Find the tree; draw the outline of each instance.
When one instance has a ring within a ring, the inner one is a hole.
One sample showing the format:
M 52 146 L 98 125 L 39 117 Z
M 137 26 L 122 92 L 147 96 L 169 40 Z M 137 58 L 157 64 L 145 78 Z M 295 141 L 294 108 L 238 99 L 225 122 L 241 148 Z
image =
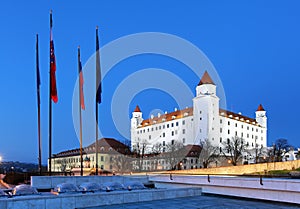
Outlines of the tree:
M 282 139 L 277 139 L 273 145 L 271 150 L 269 152 L 269 156 L 272 157 L 274 162 L 281 162 L 284 154 L 289 151 L 292 147 L 288 142 L 288 140 L 286 139 L 280 138 Z
M 143 167 L 142 168 L 143 164 L 145 155 L 147 146 L 147 140 L 140 140 L 142 141 L 138 141 L 135 145 L 134 143 L 133 148 L 132 150 L 133 154 L 136 158 L 137 159 L 136 162 L 136 167 L 135 169 L 139 171 L 141 171 Z
M 182 148 L 184 147 L 182 142 L 174 140 L 170 141 L 172 142 L 166 144 L 166 151 L 164 154 L 164 155 L 166 158 L 165 162 L 166 161 L 170 166 L 170 169 L 173 170 L 175 170 L 177 165 L 180 163 L 185 156 L 185 150 Z
M 123 154 L 119 154 L 117 155 L 111 156 L 111 161 L 112 161 L 114 166 L 113 169 L 118 172 L 131 172 L 132 170 L 132 164 L 133 158 L 129 155 Z
M 214 162 L 219 156 L 219 147 L 213 146 L 209 140 L 207 139 L 200 141 L 201 151 L 199 158 L 200 162 L 203 162 L 203 167 L 206 168 L 208 167 L 210 163 Z
M 230 163 L 234 166 L 236 166 L 238 162 L 242 159 L 244 151 L 245 153 L 248 146 L 245 142 L 244 139 L 236 136 L 237 137 L 232 137 L 232 140 L 228 139 L 227 142 L 223 142 L 224 149 L 226 152 L 226 154 L 223 150 L 222 152 L 225 158 L 229 160 Z

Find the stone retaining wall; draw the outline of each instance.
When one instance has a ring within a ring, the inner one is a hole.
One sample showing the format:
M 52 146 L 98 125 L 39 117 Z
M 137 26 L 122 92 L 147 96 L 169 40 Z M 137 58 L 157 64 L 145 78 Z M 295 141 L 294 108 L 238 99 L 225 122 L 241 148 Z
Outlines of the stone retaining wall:
M 238 175 L 256 173 L 264 173 L 265 171 L 278 170 L 291 170 L 295 169 L 300 168 L 300 159 L 295 161 L 280 162 L 270 163 L 255 164 L 247 165 L 232 166 L 226 167 L 219 167 L 203 169 L 182 170 L 170 171 L 167 173 L 186 174 L 219 174 Z

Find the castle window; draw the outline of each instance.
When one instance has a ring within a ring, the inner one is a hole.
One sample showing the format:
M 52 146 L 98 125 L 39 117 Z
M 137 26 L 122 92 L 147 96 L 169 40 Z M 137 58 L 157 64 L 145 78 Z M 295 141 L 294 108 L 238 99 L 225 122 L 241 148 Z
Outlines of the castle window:
M 167 128 L 169 128 L 169 124 L 167 124 Z
M 149 140 L 151 140 L 151 135 L 149 135 Z
M 166 152 L 166 148 L 163 148 L 163 152 Z
M 220 133 L 222 133 L 222 128 L 220 128 Z
M 247 126 L 247 130 L 249 130 L 249 126 Z
M 220 143 L 222 143 L 222 137 L 220 137 Z
M 154 128 L 152 126 L 151 131 L 154 131 Z
M 242 130 L 244 126 L 242 124 L 241 126 Z
M 145 129 L 144 128 L 143 133 L 145 133 Z
M 155 129 L 158 130 L 158 129 L 157 125 Z
M 220 153 L 222 152 L 222 147 L 219 147 Z
M 201 114 L 202 114 L 202 111 L 198 112 Z
M 163 129 L 165 129 L 165 125 L 163 125 Z
M 222 119 L 220 119 L 220 124 L 222 124 Z
M 237 127 L 237 123 L 235 123 L 235 127 Z
M 182 123 L 182 125 L 185 125 L 185 120 L 183 120 Z
M 163 146 L 165 146 L 165 141 L 163 141 Z
M 165 133 L 163 133 L 163 137 L 165 137 Z
M 172 139 L 171 143 L 173 146 L 175 141 L 173 140 Z
M 171 127 L 174 127 L 174 123 L 171 123 Z
M 174 131 L 172 131 L 171 135 L 174 136 Z
M 228 125 L 230 125 L 230 121 L 228 121 Z
M 139 134 L 139 131 L 137 131 L 137 134 Z
M 249 138 L 249 134 L 247 134 L 247 138 Z
M 184 137 L 182 141 L 183 141 L 183 143 L 184 145 L 186 141 Z
M 183 128 L 182 133 L 185 134 L 185 129 L 184 130 Z
M 254 128 L 252 128 L 252 131 L 254 131 Z
M 261 130 L 261 133 L 263 133 L 263 130 Z
M 102 155 L 101 157 L 101 161 L 103 162 L 104 161 L 104 157 Z
M 176 131 L 175 129 L 175 135 L 179 134 L 178 133 L 177 129 Z
M 202 117 L 200 117 L 200 120 L 202 120 Z
M 254 135 L 252 135 L 252 139 L 254 139 Z
M 263 137 L 261 137 L 261 141 L 263 141 Z
M 258 129 L 256 129 L 256 132 L 258 132 Z
M 228 134 L 230 134 L 230 130 L 228 130 Z
M 235 135 L 236 137 L 238 134 L 236 130 Z
M 161 126 L 159 126 L 159 130 L 161 130 Z
M 179 122 L 176 122 L 176 126 L 180 125 L 179 124 Z
M 245 134 L 241 133 L 241 137 L 245 136 L 243 135 Z

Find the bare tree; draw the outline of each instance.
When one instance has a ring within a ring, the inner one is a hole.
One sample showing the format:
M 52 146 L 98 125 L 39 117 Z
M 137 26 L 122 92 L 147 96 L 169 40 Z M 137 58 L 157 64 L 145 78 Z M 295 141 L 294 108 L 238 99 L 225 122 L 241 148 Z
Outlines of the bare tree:
M 273 145 L 272 148 L 269 152 L 269 157 L 271 157 L 272 158 L 274 162 L 278 162 L 282 161 L 283 155 L 287 152 L 293 147 L 289 144 L 287 139 L 277 139 Z
M 184 147 L 182 142 L 174 140 L 173 139 L 170 143 L 166 144 L 166 151 L 164 154 L 165 158 L 166 157 L 165 161 L 170 165 L 170 169 L 173 170 L 175 170 L 177 165 L 180 163 L 185 156 L 186 154 L 183 148 Z
M 236 136 L 237 137 L 232 137 L 232 140 L 228 139 L 227 142 L 223 142 L 224 150 L 222 151 L 225 158 L 229 160 L 230 163 L 234 166 L 236 166 L 238 162 L 242 159 L 244 151 L 245 153 L 248 146 L 245 142 L 244 139 Z
M 65 172 L 67 167 L 67 159 L 63 158 L 64 159 L 59 159 L 58 158 L 57 163 L 60 164 L 60 170 L 61 172 Z
M 162 152 L 163 148 L 162 144 L 158 142 L 159 143 L 157 143 L 153 145 L 151 153 L 152 157 L 151 156 L 153 164 L 153 169 L 156 170 L 158 169 L 159 162 L 161 158 L 161 155 L 160 155 Z
M 209 140 L 207 139 L 200 141 L 201 151 L 199 158 L 200 162 L 204 163 L 203 164 L 203 167 L 206 168 L 208 167 L 210 163 L 214 162 L 219 156 L 219 147 L 213 146 Z
M 139 171 L 141 171 L 143 167 L 142 168 L 144 160 L 144 158 L 146 153 L 147 143 L 148 145 L 147 140 L 142 140 L 133 145 L 133 149 L 132 150 L 133 154 L 136 158 L 136 165 L 138 167 L 134 169 L 137 169 Z
M 120 154 L 112 156 L 111 155 L 111 160 L 113 165 L 113 169 L 115 169 L 115 171 L 123 173 L 126 172 L 131 172 L 132 170 L 132 164 L 133 160 L 132 156 L 128 155 L 125 155 Z

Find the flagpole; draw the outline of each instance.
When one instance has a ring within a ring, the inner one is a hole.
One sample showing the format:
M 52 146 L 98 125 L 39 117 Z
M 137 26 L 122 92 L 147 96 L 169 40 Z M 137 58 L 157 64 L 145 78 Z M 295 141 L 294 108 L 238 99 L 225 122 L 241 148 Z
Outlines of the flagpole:
M 102 103 L 101 102 L 101 94 L 102 90 L 101 83 L 101 78 L 100 59 L 99 43 L 98 32 L 98 26 L 96 26 L 96 90 L 96 105 L 95 109 L 96 119 L 96 135 L 95 144 L 96 162 L 96 170 L 95 175 L 98 175 L 98 137 L 98 124 L 99 120 L 98 108 L 98 104 Z
M 78 46 L 78 66 L 79 82 L 79 87 L 78 91 L 79 101 L 79 113 L 80 129 L 80 175 L 83 176 L 83 158 L 82 141 L 82 113 L 81 108 L 82 101 L 81 90 L 82 86 L 81 81 L 81 68 L 80 51 L 80 46 Z
M 52 174 L 52 139 L 52 100 L 51 102 L 52 96 L 51 98 L 52 92 L 51 88 L 52 86 L 51 66 L 51 46 L 50 47 L 50 59 L 49 80 L 49 176 L 53 175 Z M 52 10 L 50 10 L 50 44 L 51 44 L 52 34 Z
M 50 73 L 49 80 L 49 174 L 51 177 L 52 173 L 52 127 L 52 101 L 57 104 L 58 100 L 56 84 L 56 78 L 55 74 L 56 70 L 56 65 L 54 49 L 54 44 L 52 34 L 52 9 L 50 12 L 50 70 L 49 75 Z
M 42 148 L 41 141 L 41 131 L 40 127 L 41 123 L 40 118 L 40 86 L 41 82 L 40 80 L 39 63 L 39 58 L 38 41 L 38 34 L 36 34 L 36 67 L 37 85 L 37 98 L 38 116 L 38 169 L 40 176 L 42 173 L 42 165 L 41 152 Z

